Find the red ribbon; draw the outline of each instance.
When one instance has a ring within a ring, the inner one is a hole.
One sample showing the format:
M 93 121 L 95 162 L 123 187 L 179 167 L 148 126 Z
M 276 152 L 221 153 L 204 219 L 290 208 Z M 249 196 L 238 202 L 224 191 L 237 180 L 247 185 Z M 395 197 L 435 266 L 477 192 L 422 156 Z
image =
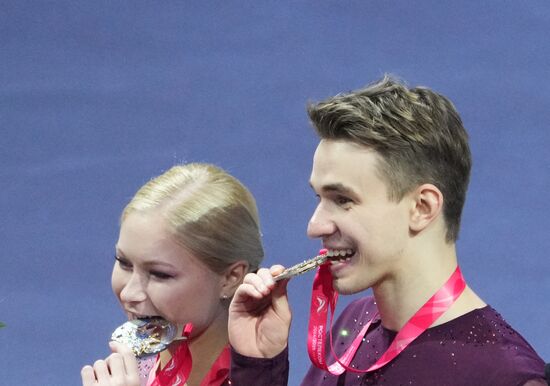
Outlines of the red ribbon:
M 192 357 L 189 348 L 189 343 L 186 339 L 178 347 L 170 360 L 166 366 L 156 374 L 152 373 L 146 386 L 181 386 L 185 385 L 187 381 L 192 368 Z M 223 350 L 214 363 L 207 374 L 203 379 L 200 386 L 219 386 L 223 384 L 228 377 L 230 364 L 230 350 L 228 344 Z M 192 324 L 187 324 L 184 328 L 182 335 L 189 339 L 192 328 Z
M 466 284 L 458 266 L 454 272 L 443 286 L 412 316 L 398 333 L 388 348 L 375 364 L 365 370 L 361 370 L 349 367 L 351 362 L 372 322 L 378 313 L 371 318 L 363 327 L 340 359 L 335 355 L 332 345 L 332 323 L 338 296 L 332 285 L 332 277 L 329 263 L 325 263 L 319 267 L 314 280 L 312 294 L 308 332 L 308 353 L 312 362 L 316 367 L 328 371 L 334 375 L 339 375 L 347 370 L 352 372 L 363 373 L 374 371 L 382 367 L 391 361 L 413 341 L 427 329 L 452 305 L 465 289 Z M 330 313 L 329 334 L 331 353 L 337 361 L 327 366 L 325 353 L 326 339 L 326 322 L 329 309 Z
M 200 385 L 201 386 L 219 386 L 223 384 L 229 376 L 230 362 L 231 356 L 230 349 L 229 345 L 227 345 L 212 366 L 205 378 L 204 377 Z
M 147 386 L 176 386 L 180 385 L 183 386 L 187 380 L 191 371 L 192 365 L 192 358 L 189 350 L 188 341 L 192 328 L 192 324 L 185 325 L 182 335 L 187 338 L 186 340 L 181 343 L 173 354 L 169 362 L 159 372 L 155 374 L 153 378 L 149 377 L 149 381 L 147 382 Z

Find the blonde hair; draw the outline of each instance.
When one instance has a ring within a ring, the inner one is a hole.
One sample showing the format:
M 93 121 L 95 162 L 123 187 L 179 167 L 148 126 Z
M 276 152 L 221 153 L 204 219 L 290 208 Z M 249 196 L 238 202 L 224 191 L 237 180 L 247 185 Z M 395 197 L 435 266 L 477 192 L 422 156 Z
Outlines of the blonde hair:
M 143 212 L 157 210 L 165 217 L 168 227 L 176 241 L 204 263 L 214 272 L 221 273 L 234 262 L 245 259 L 249 264 L 249 271 L 256 271 L 264 256 L 260 232 L 258 211 L 253 196 L 241 182 L 220 168 L 210 164 L 198 163 L 190 163 L 175 166 L 142 186 L 124 209 L 121 218 L 121 223 L 132 212 Z

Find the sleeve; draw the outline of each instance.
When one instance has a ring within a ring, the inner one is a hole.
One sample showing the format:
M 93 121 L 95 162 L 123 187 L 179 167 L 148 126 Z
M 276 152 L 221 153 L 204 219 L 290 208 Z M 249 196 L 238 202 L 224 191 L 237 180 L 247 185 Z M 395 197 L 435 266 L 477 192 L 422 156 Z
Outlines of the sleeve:
M 243 356 L 231 348 L 231 359 L 230 384 L 236 386 L 244 386 L 253 384 L 256 386 L 287 386 L 289 370 L 288 351 L 288 347 L 279 354 L 272 358 L 256 358 Z

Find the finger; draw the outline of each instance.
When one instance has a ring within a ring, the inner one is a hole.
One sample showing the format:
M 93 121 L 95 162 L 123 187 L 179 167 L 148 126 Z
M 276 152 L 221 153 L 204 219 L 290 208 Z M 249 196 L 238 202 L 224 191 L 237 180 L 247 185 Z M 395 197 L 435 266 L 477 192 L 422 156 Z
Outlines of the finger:
M 266 280 L 270 280 L 273 281 L 269 272 L 266 268 L 259 269 L 257 274 L 251 273 L 247 274 L 244 279 L 243 283 L 253 287 L 263 296 L 267 296 L 270 292 L 270 288 L 266 284 Z
M 277 282 L 277 286 L 274 288 L 272 292 L 274 296 L 278 296 L 285 295 L 286 297 L 287 290 L 287 286 L 289 282 L 289 279 L 284 279 Z
M 96 379 L 94 370 L 91 365 L 87 365 L 82 368 L 81 372 L 82 384 L 84 386 L 91 386 L 95 384 L 96 384 Z
M 122 356 L 126 374 L 130 376 L 134 376 L 135 375 L 139 377 L 139 371 L 137 359 L 136 359 L 132 350 L 127 345 L 117 342 L 112 341 L 108 343 L 112 352 L 120 354 Z
M 284 316 L 290 320 L 291 315 L 290 311 L 290 307 L 288 301 L 287 290 L 288 280 L 281 280 L 272 292 L 272 304 L 274 309 L 280 316 Z
M 274 264 L 271 268 L 270 266 L 270 271 L 273 277 L 274 276 L 278 275 L 281 273 L 285 270 L 285 267 L 279 264 L 275 265 Z
M 112 377 L 116 379 L 122 379 L 125 377 L 126 373 L 124 361 L 122 355 L 118 353 L 112 353 L 106 360 L 107 366 Z
M 264 285 L 269 288 L 271 289 L 275 286 L 275 282 L 273 278 L 273 273 L 272 275 L 271 269 L 260 269 L 257 274 L 262 280 Z
M 100 382 L 109 378 L 110 376 L 107 364 L 106 364 L 105 360 L 98 360 L 94 363 L 93 368 L 97 381 Z
M 251 299 L 260 300 L 267 296 L 258 290 L 255 285 L 250 284 L 246 283 L 242 283 L 238 288 L 233 298 L 232 303 L 243 303 L 248 301 Z

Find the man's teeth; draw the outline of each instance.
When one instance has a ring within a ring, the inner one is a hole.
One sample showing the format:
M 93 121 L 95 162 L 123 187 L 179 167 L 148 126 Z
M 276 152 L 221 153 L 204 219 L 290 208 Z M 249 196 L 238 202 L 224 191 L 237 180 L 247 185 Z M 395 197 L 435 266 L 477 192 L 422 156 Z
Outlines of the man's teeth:
M 355 252 L 351 249 L 334 249 L 332 250 L 328 250 L 327 255 L 328 256 L 330 260 L 337 262 L 343 262 L 350 261 L 352 256 Z

